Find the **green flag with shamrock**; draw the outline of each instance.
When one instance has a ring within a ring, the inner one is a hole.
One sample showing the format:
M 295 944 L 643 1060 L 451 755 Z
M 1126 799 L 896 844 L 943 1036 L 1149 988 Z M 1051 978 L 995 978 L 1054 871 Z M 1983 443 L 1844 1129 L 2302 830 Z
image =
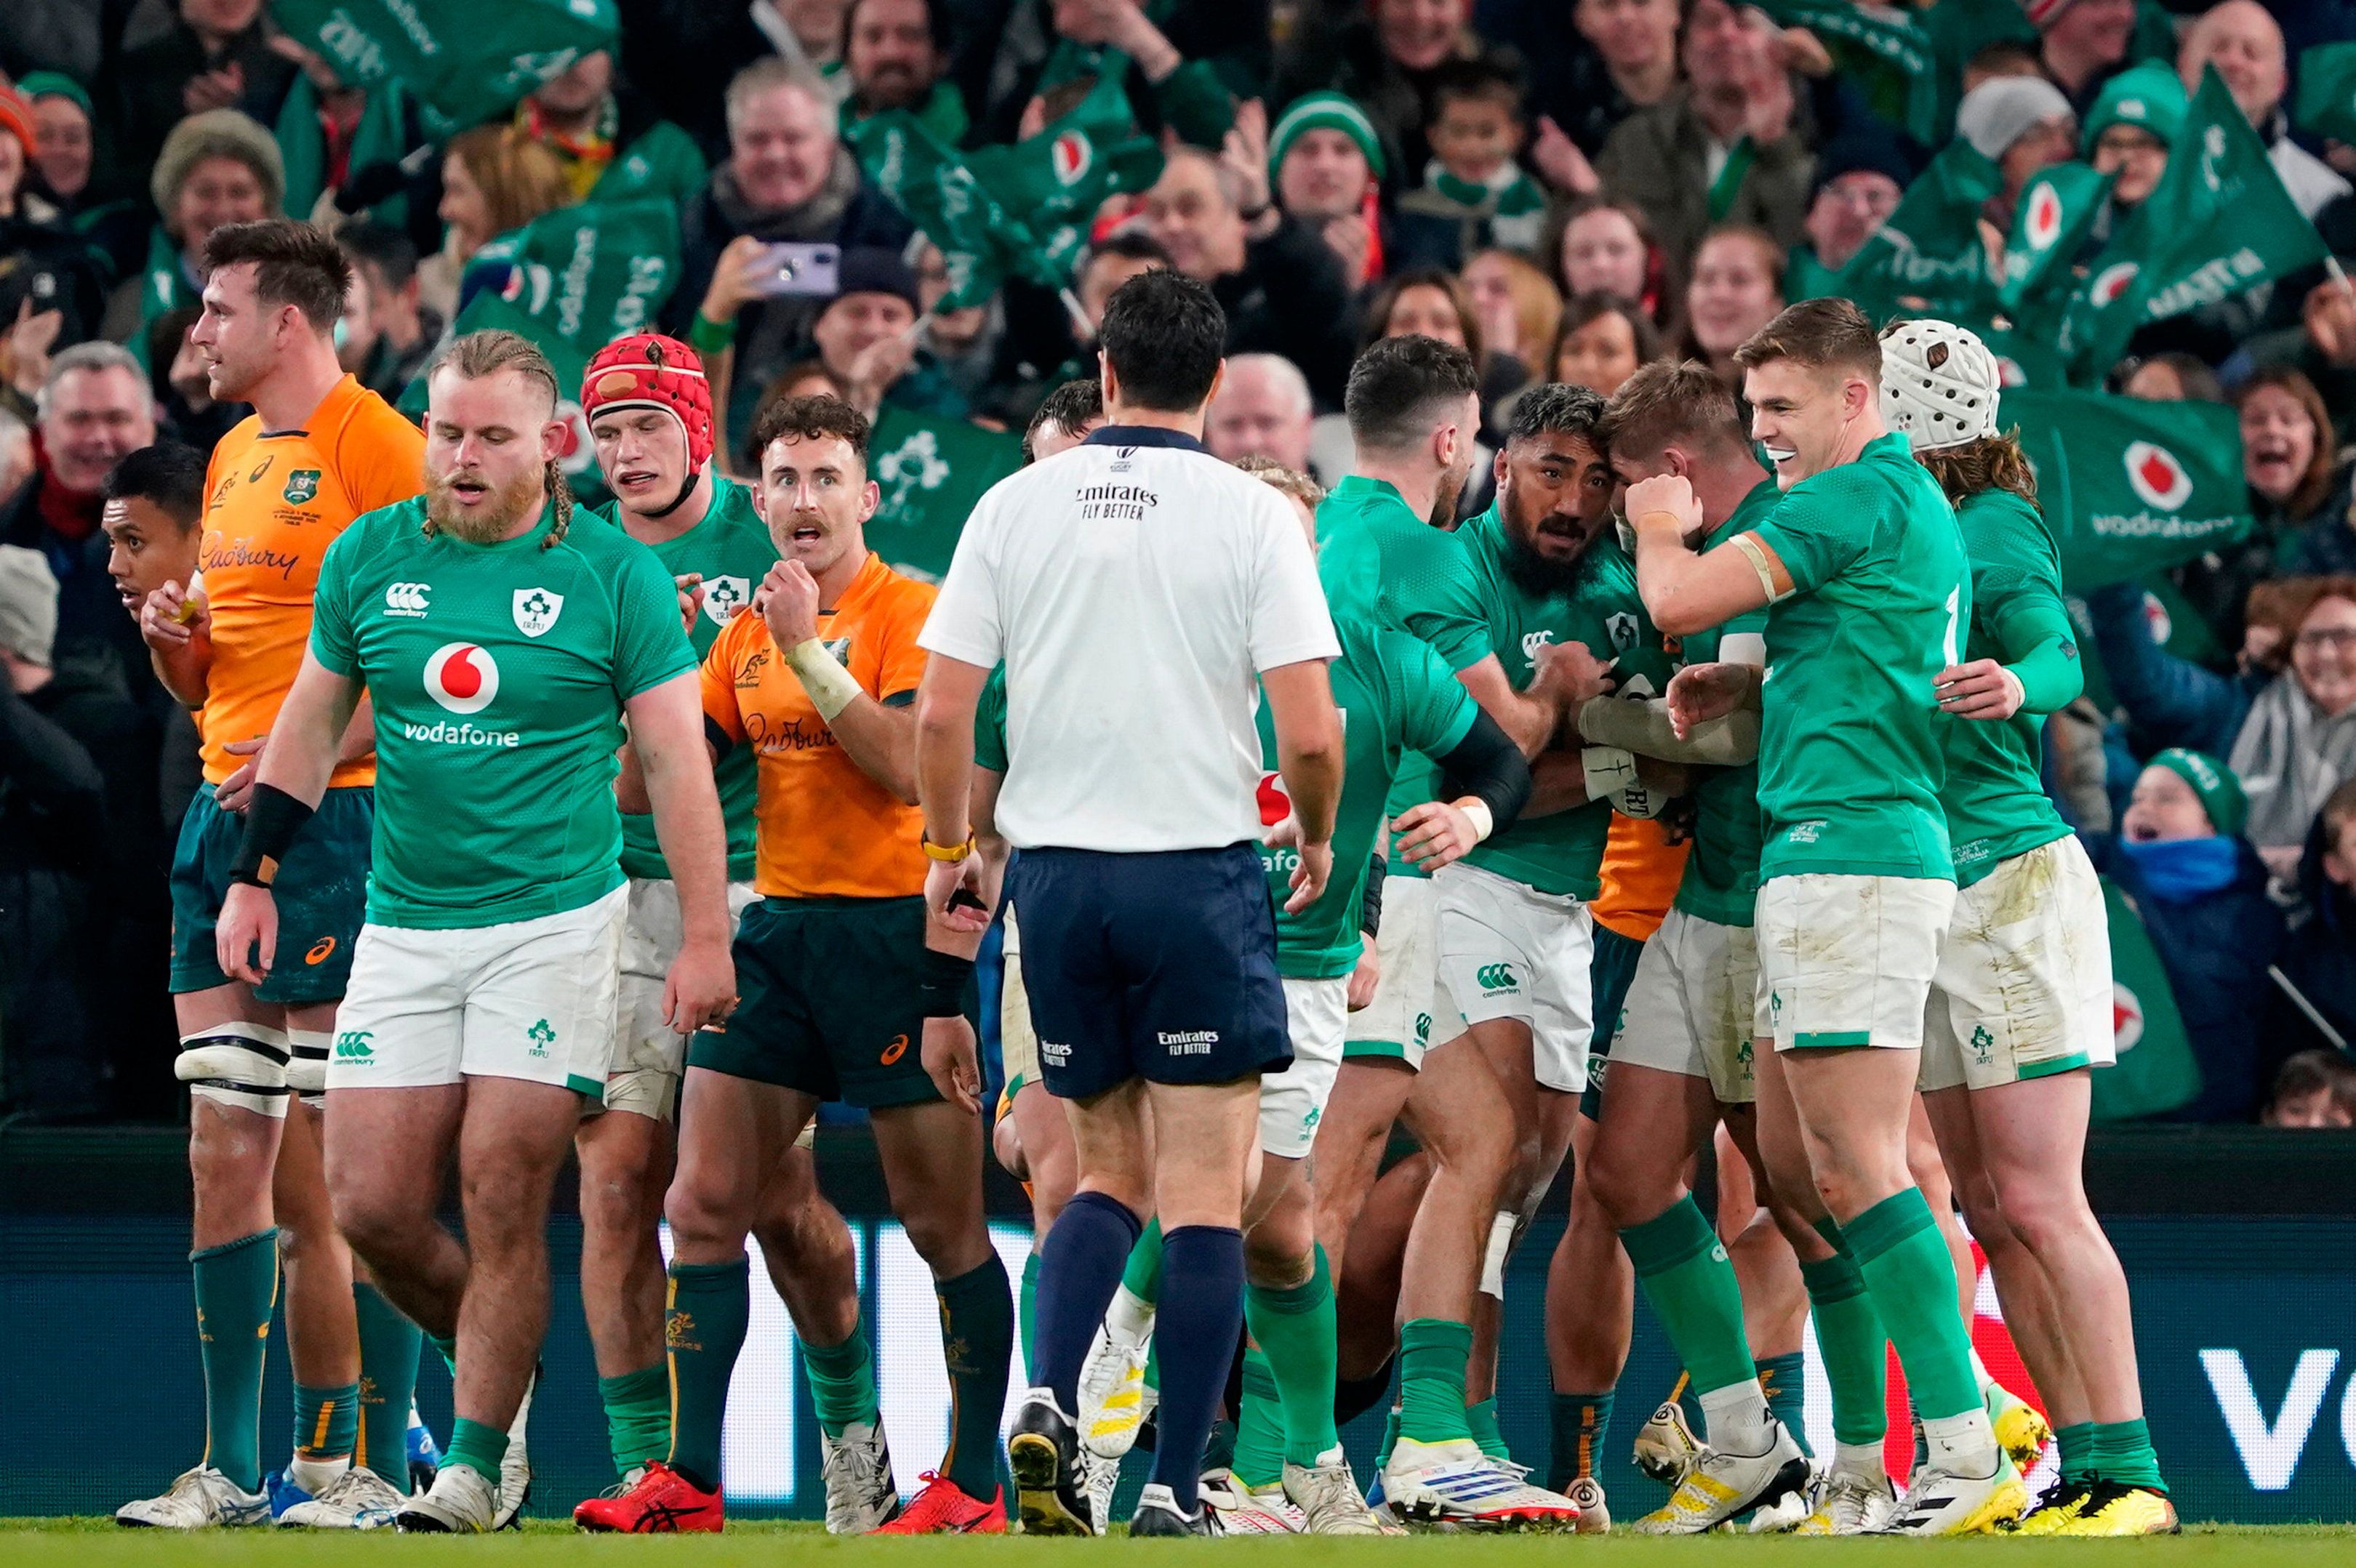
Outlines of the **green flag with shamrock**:
M 2113 977 L 2113 1022 L 2117 1064 L 2092 1073 L 2092 1119 L 2113 1122 L 2165 1115 L 2190 1103 L 2200 1094 L 2203 1083 L 2159 957 L 2134 906 L 2109 879 L 2103 879 Z
M 328 61 L 346 84 L 370 89 L 389 80 L 402 81 L 418 102 L 428 131 L 442 138 L 500 114 L 584 55 L 614 47 L 620 25 L 612 0 L 270 0 L 271 16 L 285 33 Z
M 2203 402 L 2159 402 L 2086 391 L 2007 389 L 2000 401 L 1999 428 L 2015 427 L 2036 476 L 2041 510 L 2056 539 L 2065 584 L 2073 593 L 2159 571 L 2240 539 L 2251 524 L 2237 415 L 2229 407 Z
M 943 312 L 982 304 L 1008 274 L 1052 288 L 1064 287 L 1087 243 L 1087 225 L 1103 201 L 1112 194 L 1145 188 L 1159 176 L 1162 158 L 1151 139 L 1136 135 L 1119 75 L 1108 75 L 1071 111 L 1022 143 L 962 154 L 944 144 L 906 111 L 876 114 L 845 132 L 868 176 L 943 251 L 950 288 L 936 308 Z
M 497 327 L 530 338 L 549 357 L 559 379 L 559 415 L 574 428 L 562 464 L 577 491 L 589 495 L 599 478 L 577 396 L 589 357 L 616 336 L 646 329 L 675 287 L 680 267 L 677 219 L 670 202 L 651 197 L 582 204 L 559 209 L 484 245 L 469 262 L 465 283 L 474 290 L 451 326 L 454 336 Z M 427 401 L 423 376 L 403 391 L 398 405 L 405 413 L 421 414 Z
M 2322 261 L 2327 253 L 2319 236 L 2284 187 L 2261 143 L 2213 67 L 2207 68 L 2158 185 L 2097 258 L 2064 326 L 2064 352 L 2081 380 L 2096 380 L 2116 362 L 2136 328 L 2219 302 Z
M 1927 315 L 1969 320 L 1984 313 L 1995 301 L 1995 287 L 1978 223 L 1984 205 L 2002 188 L 2002 176 L 1996 166 L 1960 137 L 1950 144 L 1910 186 L 1893 213 L 1841 271 L 1834 293 L 1851 298 L 1877 323 L 1894 315 Z
M 2113 181 L 2082 162 L 2070 162 L 2051 166 L 2033 177 L 2023 189 L 2005 255 L 2000 294 L 2007 306 L 2017 310 L 2023 303 L 2058 293 L 2066 298 L 2075 281 L 2069 265 L 2083 245 Z
M 1761 6 L 1779 27 L 1806 28 L 1824 45 L 1839 74 L 1858 85 L 1878 118 L 1901 128 L 1916 141 L 1929 145 L 1940 138 L 1941 91 L 1934 45 L 1911 12 L 1865 0 L 1760 0 Z
M 879 412 L 870 442 L 869 471 L 880 491 L 878 508 L 867 525 L 868 545 L 895 570 L 927 581 L 937 581 L 946 573 L 965 522 L 986 490 L 1023 464 L 1020 439 L 964 421 L 919 413 L 886 402 Z
M 2298 127 L 2314 134 L 2356 144 L 2356 41 L 2321 45 L 2301 51 L 2297 64 L 2298 84 L 2294 119 Z

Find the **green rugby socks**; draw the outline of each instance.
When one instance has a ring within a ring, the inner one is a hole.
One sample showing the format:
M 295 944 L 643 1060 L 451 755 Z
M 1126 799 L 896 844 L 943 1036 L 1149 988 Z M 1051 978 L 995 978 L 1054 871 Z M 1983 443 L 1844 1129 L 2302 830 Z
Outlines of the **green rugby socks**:
M 1689 1193 L 1653 1219 L 1619 1232 L 1644 1292 L 1687 1370 L 1705 1413 L 1705 1439 L 1739 1454 L 1758 1450 L 1765 1434 L 1768 1413 L 1746 1339 L 1740 1287 L 1726 1250 Z
M 408 1491 L 407 1432 L 423 1340 L 422 1330 L 391 1305 L 371 1283 L 356 1282 L 353 1287 L 355 1317 L 360 1352 L 361 1377 L 359 1387 L 359 1427 L 354 1459 L 402 1492 Z M 664 1393 L 667 1420 L 668 1385 L 666 1373 Z
M 665 1360 L 631 1373 L 598 1379 L 598 1390 L 606 1422 L 610 1453 L 617 1477 L 625 1477 L 652 1462 L 665 1460 L 671 1448 L 670 1383 L 669 1364 Z
M 1401 1393 L 1399 1439 L 1428 1444 L 1471 1440 L 1472 1435 L 1466 1406 L 1465 1370 L 1472 1339 L 1470 1325 L 1440 1319 L 1417 1318 L 1404 1324 L 1400 1338 Z
M 673 1264 L 669 1272 L 666 1330 L 673 1417 L 669 1465 L 702 1490 L 719 1490 L 723 1425 L 729 1383 L 748 1328 L 749 1307 L 749 1261 L 742 1256 L 730 1262 L 709 1264 Z
M 939 1470 L 969 1497 L 986 1502 L 998 1494 L 999 1422 L 1004 1406 L 1014 1330 L 1012 1294 L 1003 1264 L 994 1251 L 982 1264 L 958 1276 L 937 1282 L 944 1354 L 952 1396 L 951 1442 Z
M 259 1447 L 259 1417 L 267 1338 L 275 1303 L 278 1281 L 277 1228 L 273 1227 L 220 1246 L 201 1250 L 190 1254 L 206 1397 L 206 1461 L 247 1493 L 257 1491 L 262 1478 Z
M 800 1349 L 816 1416 L 828 1437 L 839 1440 L 846 1427 L 852 1424 L 874 1425 L 880 1419 L 872 1349 L 861 1324 L 855 1323 L 849 1336 L 838 1345 L 823 1347 L 803 1342 Z
M 1338 1355 L 1336 1310 L 1326 1254 L 1321 1245 L 1314 1250 L 1311 1277 L 1300 1285 L 1282 1288 L 1247 1284 L 1246 1319 L 1252 1342 L 1260 1349 L 1281 1407 L 1284 1460 L 1309 1467 L 1341 1443 L 1333 1418 Z

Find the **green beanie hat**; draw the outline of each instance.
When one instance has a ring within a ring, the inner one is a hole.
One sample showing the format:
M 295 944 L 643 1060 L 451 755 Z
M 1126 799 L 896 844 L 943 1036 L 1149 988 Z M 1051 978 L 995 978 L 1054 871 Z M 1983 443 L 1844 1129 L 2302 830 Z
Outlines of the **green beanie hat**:
M 1294 140 L 1311 129 L 1337 130 L 1350 138 L 1361 149 L 1374 178 L 1382 179 L 1387 172 L 1378 134 L 1363 107 L 1341 92 L 1326 91 L 1309 93 L 1294 101 L 1276 123 L 1269 134 L 1269 173 L 1272 180 L 1277 177 L 1282 163 Z
M 2247 821 L 2248 804 L 2243 785 L 2230 766 L 2205 753 L 2183 748 L 2169 748 L 2150 758 L 2151 764 L 2167 768 L 2182 778 L 2198 795 L 2215 831 L 2224 837 L 2239 836 Z
M 84 88 L 70 78 L 55 71 L 39 71 L 27 74 L 18 80 L 16 90 L 30 102 L 47 97 L 63 97 L 77 104 L 86 119 L 94 118 L 92 101 Z
M 2083 135 L 2083 148 L 2090 157 L 2102 133 L 2114 124 L 2137 125 L 2172 147 L 2186 120 L 2190 103 L 2180 80 L 2169 65 L 2151 60 L 2116 74 L 2104 85 L 2086 120 Z

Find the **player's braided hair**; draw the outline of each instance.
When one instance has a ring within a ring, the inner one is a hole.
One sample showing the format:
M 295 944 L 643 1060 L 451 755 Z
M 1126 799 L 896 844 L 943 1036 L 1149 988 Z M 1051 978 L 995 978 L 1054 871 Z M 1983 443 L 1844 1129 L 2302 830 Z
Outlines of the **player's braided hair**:
M 545 353 L 528 338 L 509 331 L 494 329 L 470 333 L 453 341 L 435 357 L 425 371 L 429 384 L 434 374 L 446 368 L 466 379 L 477 379 L 509 369 L 544 386 L 552 411 L 560 401 L 559 379 Z M 552 459 L 544 464 L 544 488 L 553 521 L 540 548 L 549 550 L 565 538 L 574 501 L 559 463 Z M 430 516 L 423 527 L 429 537 L 436 528 Z

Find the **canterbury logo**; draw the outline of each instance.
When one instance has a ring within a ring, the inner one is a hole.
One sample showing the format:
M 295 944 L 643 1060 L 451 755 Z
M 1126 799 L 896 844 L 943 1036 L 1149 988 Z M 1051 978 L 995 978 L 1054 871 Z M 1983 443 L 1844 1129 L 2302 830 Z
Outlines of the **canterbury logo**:
M 1518 979 L 1509 964 L 1499 963 L 1483 966 L 1477 970 L 1475 976 L 1476 983 L 1485 990 L 1508 990 L 1518 988 Z
M 420 582 L 394 582 L 387 588 L 384 598 L 386 613 L 390 614 L 423 618 L 427 613 L 430 584 Z
M 893 1065 L 902 1059 L 909 1044 L 908 1037 L 905 1034 L 895 1036 L 884 1050 L 879 1058 L 881 1064 L 887 1066 Z

